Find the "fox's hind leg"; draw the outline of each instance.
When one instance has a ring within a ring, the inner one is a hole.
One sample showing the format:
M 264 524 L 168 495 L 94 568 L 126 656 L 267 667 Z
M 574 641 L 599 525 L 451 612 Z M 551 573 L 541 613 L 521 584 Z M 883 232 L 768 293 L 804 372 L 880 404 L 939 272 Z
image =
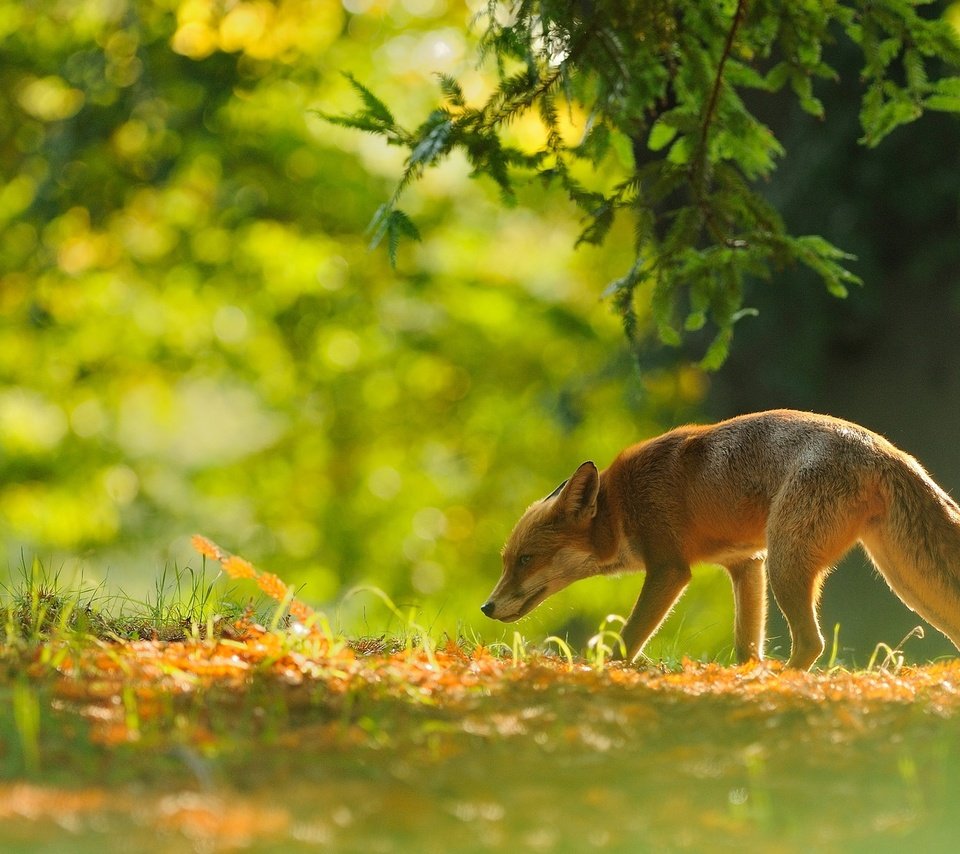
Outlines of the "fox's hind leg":
M 824 651 L 825 643 L 818 623 L 818 606 L 823 582 L 835 564 L 850 548 L 854 541 L 847 528 L 833 537 L 820 536 L 824 529 L 813 527 L 806 536 L 809 541 L 818 543 L 820 547 L 816 548 L 803 544 L 784 543 L 782 538 L 771 535 L 766 566 L 771 588 L 777 603 L 787 621 L 791 637 L 791 655 L 786 664 L 787 668 L 809 669 Z
M 730 564 L 726 568 L 731 578 L 734 593 L 735 611 L 735 624 L 734 633 L 736 654 L 738 662 L 742 663 L 753 659 L 762 661 L 765 635 L 766 609 L 766 574 L 763 558 L 757 557 Z
M 779 607 L 787 621 L 791 637 L 791 654 L 786 667 L 808 670 L 823 652 L 825 645 L 818 623 L 817 607 L 823 579 L 827 569 L 783 556 L 771 549 L 767 561 L 767 570 L 772 591 Z
M 785 486 L 771 510 L 767 526 L 768 553 L 766 566 L 771 588 L 777 602 L 787 621 L 791 636 L 791 654 L 786 666 L 807 670 L 822 654 L 825 644 L 819 627 L 817 610 L 822 584 L 829 570 L 855 543 L 863 530 L 869 510 L 868 505 L 859 500 L 854 490 L 841 490 L 828 469 L 818 467 L 798 472 Z

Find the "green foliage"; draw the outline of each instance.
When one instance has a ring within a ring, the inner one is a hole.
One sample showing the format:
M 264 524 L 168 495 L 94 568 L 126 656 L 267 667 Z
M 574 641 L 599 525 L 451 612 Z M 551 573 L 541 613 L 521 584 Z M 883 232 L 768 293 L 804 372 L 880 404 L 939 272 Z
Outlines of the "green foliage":
M 382 205 L 375 216 L 371 228 L 373 232 L 373 237 L 371 241 L 371 248 L 378 246 L 385 237 L 387 241 L 388 253 L 391 264 L 396 266 L 398 246 L 402 237 L 408 237 L 416 240 L 420 239 L 419 231 L 406 213 L 401 210 Z
M 511 5 L 491 0 L 481 15 L 480 57 L 493 56 L 500 79 L 481 106 L 471 106 L 456 78 L 442 76 L 443 103 L 415 131 L 405 131 L 382 102 L 353 80 L 365 104 L 361 112 L 334 121 L 380 134 L 409 151 L 395 194 L 377 214 L 378 231 L 387 235 L 390 258 L 396 260 L 396 238 L 417 234 L 396 206 L 402 189 L 456 150 L 465 154 L 475 174 L 492 178 L 507 202 L 516 199 L 515 176 L 532 173 L 566 193 L 583 218 L 578 243 L 602 244 L 621 213 L 632 218 L 634 259 L 628 272 L 609 289 L 630 338 L 637 338 L 635 299 L 649 298 L 656 331 L 662 343 L 674 345 L 709 322 L 716 330 L 701 365 L 717 368 L 726 356 L 735 322 L 751 311 L 743 309 L 745 280 L 766 279 L 786 265 L 800 264 L 812 270 L 836 297 L 861 280 L 846 265 L 854 258 L 818 235 L 793 236 L 756 184 L 770 177 L 785 152 L 773 133 L 755 114 L 762 95 L 790 92 L 805 112 L 824 119 L 824 106 L 814 91 L 818 80 L 838 81 L 828 53 L 839 33 L 861 47 L 865 88 L 860 115 L 864 145 L 875 146 L 898 126 L 915 120 L 927 109 L 960 112 L 960 76 L 943 76 L 943 65 L 960 66 L 960 49 L 953 26 L 924 8 L 929 0 L 824 3 L 814 0 L 702 3 L 695 0 L 649 3 L 596 2 L 586 5 L 549 0 L 519 0 Z M 532 117 L 540 124 L 539 138 L 526 146 L 516 145 L 515 125 Z
M 474 630 L 494 641 L 503 631 L 478 612 L 500 570 L 498 551 L 515 516 L 588 457 L 608 461 L 622 446 L 692 416 L 705 388 L 699 370 L 651 370 L 640 383 L 619 343 L 618 319 L 594 296 L 630 259 L 628 231 L 617 223 L 624 247 L 573 252 L 577 215 L 545 205 L 537 218 L 519 206 L 504 213 L 462 162 L 430 170 L 449 130 L 440 116 L 431 117 L 420 133 L 417 223 L 425 225 L 423 243 L 406 247 L 413 224 L 392 209 L 369 232 L 370 215 L 387 194 L 403 148 L 319 120 L 315 110 L 360 99 L 360 114 L 380 130 L 411 115 L 430 115 L 437 68 L 453 112 L 490 79 L 465 72 L 465 5 L 382 3 L 356 14 L 329 0 L 221 3 L 211 0 L 0 0 L 0 535 L 7 567 L 38 557 L 70 578 L 78 568 L 94 588 L 124 593 L 172 621 L 210 616 L 208 586 L 169 571 L 159 592 L 153 586 L 162 567 L 191 566 L 190 534 L 200 530 L 299 587 L 310 604 L 329 605 L 358 583 L 373 583 L 434 631 Z M 550 632 L 584 609 L 592 628 L 607 609 L 627 609 L 638 585 L 634 577 L 623 594 L 604 584 L 585 587 L 563 611 L 546 614 Z M 332 616 L 349 629 L 380 625 L 379 605 L 354 597 Z M 380 102 L 344 74 L 367 81 L 377 68 L 390 78 Z M 510 144 L 491 155 L 477 137 L 478 166 L 513 157 Z M 403 274 L 395 275 L 371 239 L 400 254 Z M 517 194 L 528 205 L 549 191 L 529 186 Z M 119 634 L 138 631 L 132 603 L 130 626 L 111 624 Z

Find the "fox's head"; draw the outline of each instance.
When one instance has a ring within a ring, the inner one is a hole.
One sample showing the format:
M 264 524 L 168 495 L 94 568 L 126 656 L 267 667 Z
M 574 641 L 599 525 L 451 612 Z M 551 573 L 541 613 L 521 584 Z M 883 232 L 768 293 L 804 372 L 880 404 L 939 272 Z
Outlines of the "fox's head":
M 596 515 L 599 486 L 599 474 L 594 462 L 584 462 L 572 476 L 547 497 L 530 506 L 515 526 L 502 552 L 503 570 L 500 580 L 481 609 L 486 616 L 506 622 L 512 622 L 526 615 L 549 596 L 581 578 L 596 574 L 597 562 L 591 543 L 591 529 Z

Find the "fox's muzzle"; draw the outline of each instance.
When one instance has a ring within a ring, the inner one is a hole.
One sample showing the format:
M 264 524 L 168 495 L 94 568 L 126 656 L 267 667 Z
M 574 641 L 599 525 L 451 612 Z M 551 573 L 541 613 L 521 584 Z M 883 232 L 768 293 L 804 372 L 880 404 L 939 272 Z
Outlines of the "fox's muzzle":
M 547 596 L 547 585 L 542 585 L 529 594 L 522 602 L 506 612 L 501 608 L 498 609 L 497 604 L 492 597 L 480 607 L 483 614 L 492 619 L 497 619 L 504 622 L 514 622 L 527 614 Z M 515 601 L 511 599 L 508 604 Z

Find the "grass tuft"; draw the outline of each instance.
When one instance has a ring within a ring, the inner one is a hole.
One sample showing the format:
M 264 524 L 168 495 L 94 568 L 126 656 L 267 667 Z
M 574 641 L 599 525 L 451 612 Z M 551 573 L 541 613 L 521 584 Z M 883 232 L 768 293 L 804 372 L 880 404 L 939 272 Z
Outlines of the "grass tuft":
M 108 630 L 97 603 L 102 597 L 102 586 L 88 588 L 82 581 L 71 590 L 61 580 L 59 571 L 51 572 L 38 559 L 28 565 L 24 562 L 10 584 L 0 584 L 0 626 L 5 634 L 6 643 L 12 645 L 35 644 L 53 632 L 78 631 L 96 634 Z
M 255 609 L 232 601 L 230 590 L 219 590 L 214 586 L 220 573 L 209 579 L 204 568 L 164 569 L 154 585 L 154 594 L 141 603 L 121 593 L 107 596 L 102 583 L 91 587 L 81 579 L 76 584 L 67 584 L 59 571 L 51 571 L 36 559 L 30 564 L 23 564 L 7 584 L 0 584 L 0 641 L 5 649 L 17 651 L 35 647 L 53 638 L 86 637 L 117 641 L 145 639 L 182 640 L 190 637 L 213 636 L 228 631 L 227 627 Z

